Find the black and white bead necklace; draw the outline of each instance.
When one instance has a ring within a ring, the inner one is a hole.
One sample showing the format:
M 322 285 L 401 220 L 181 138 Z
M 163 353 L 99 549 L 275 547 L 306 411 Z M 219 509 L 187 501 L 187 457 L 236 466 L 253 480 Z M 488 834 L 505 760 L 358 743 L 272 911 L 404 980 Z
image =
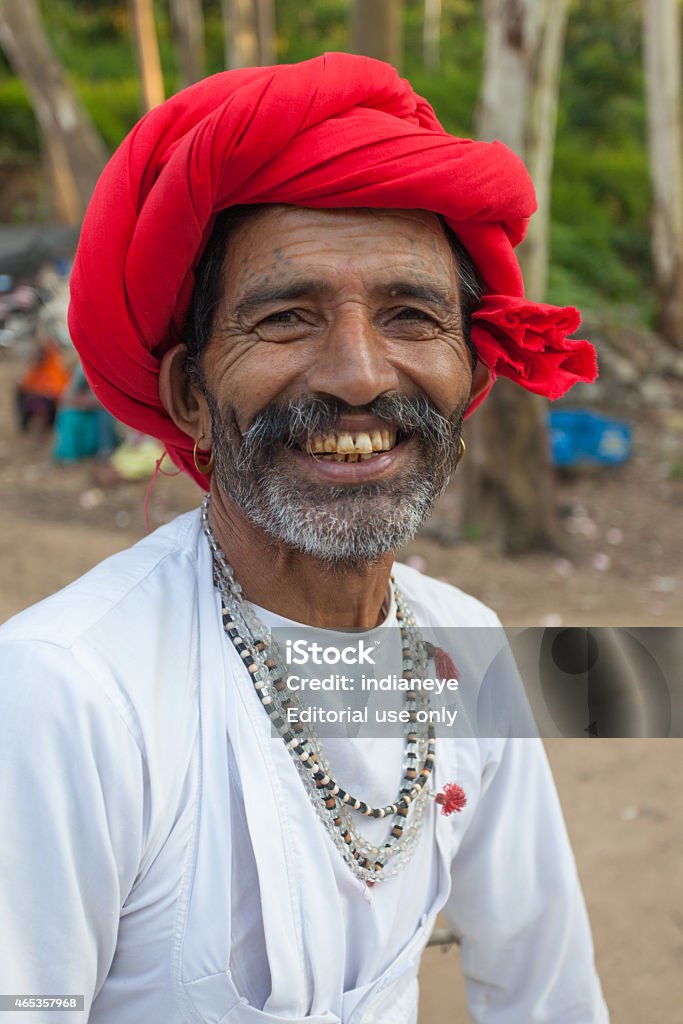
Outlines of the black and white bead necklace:
M 221 596 L 223 625 L 226 635 L 243 661 L 262 705 L 290 753 L 315 808 L 340 854 L 356 876 L 371 885 L 400 871 L 414 852 L 428 795 L 428 784 L 436 757 L 435 727 L 429 722 L 429 695 L 417 688 L 405 691 L 407 715 L 403 773 L 397 798 L 390 804 L 374 807 L 345 790 L 334 778 L 320 740 L 309 724 L 290 720 L 288 710 L 300 705 L 297 694 L 287 689 L 287 674 L 277 645 L 242 594 L 242 589 L 217 542 L 209 521 L 209 498 L 207 494 L 201 506 L 202 525 L 213 555 L 214 583 Z M 393 577 L 391 583 L 401 637 L 403 661 L 403 678 L 419 680 L 425 676 L 430 652 L 420 633 L 411 610 Z M 351 812 L 374 818 L 391 818 L 386 841 L 380 845 L 371 844 L 359 831 Z

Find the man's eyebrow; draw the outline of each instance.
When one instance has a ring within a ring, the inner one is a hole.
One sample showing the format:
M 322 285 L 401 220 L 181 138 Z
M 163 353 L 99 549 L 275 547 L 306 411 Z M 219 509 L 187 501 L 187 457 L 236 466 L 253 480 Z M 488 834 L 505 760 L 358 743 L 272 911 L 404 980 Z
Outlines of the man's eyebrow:
M 394 280 L 378 287 L 375 291 L 397 298 L 413 299 L 431 305 L 439 306 L 445 311 L 453 312 L 457 307 L 457 299 L 447 291 L 433 284 L 412 280 Z
M 234 313 L 238 315 L 253 312 L 268 304 L 298 299 L 307 296 L 317 296 L 322 294 L 330 287 L 322 281 L 312 278 L 301 278 L 281 285 L 257 286 L 245 294 L 234 306 Z
M 331 286 L 325 281 L 314 278 L 303 278 L 280 284 L 257 286 L 240 298 L 233 309 L 234 315 L 250 314 L 272 303 L 295 300 L 305 297 L 321 296 L 332 291 Z M 406 299 L 411 299 L 439 307 L 446 312 L 451 312 L 457 309 L 457 300 L 446 290 L 432 284 L 409 279 L 399 280 L 393 279 L 377 285 L 371 290 L 378 295 Z

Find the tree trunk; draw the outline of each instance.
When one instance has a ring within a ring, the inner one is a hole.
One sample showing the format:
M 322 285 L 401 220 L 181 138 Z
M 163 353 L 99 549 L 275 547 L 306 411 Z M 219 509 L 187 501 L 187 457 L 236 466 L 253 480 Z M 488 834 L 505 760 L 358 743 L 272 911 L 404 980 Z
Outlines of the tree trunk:
M 535 216 L 540 221 L 525 252 L 520 252 L 523 270 L 528 259 L 529 296 L 542 301 L 547 276 L 549 201 L 560 64 L 567 10 L 566 0 L 485 0 L 486 37 L 485 66 L 476 135 L 484 139 L 499 139 L 529 161 L 536 178 L 539 204 L 543 204 Z M 465 531 L 468 535 L 494 534 L 504 551 L 513 553 L 554 548 L 558 545 L 546 418 L 547 402 L 504 380 L 499 380 L 482 408 L 475 415 L 469 425 L 470 457 L 466 462 Z
M 552 176 L 560 79 L 568 13 L 568 0 L 553 0 L 552 4 L 547 1 L 542 5 L 536 48 L 535 70 L 529 101 L 528 121 L 525 136 L 524 159 L 535 186 L 539 209 L 531 220 L 527 235 L 519 250 L 519 256 L 524 276 L 526 294 L 535 301 L 544 302 L 546 297 L 550 254 L 549 237 Z
M 181 78 L 181 88 L 188 86 L 205 76 L 204 30 L 201 0 L 171 0 L 170 8 L 177 50 L 180 58 Z
M 380 59 L 399 67 L 401 62 L 402 46 L 402 0 L 354 0 L 351 13 L 351 52 Z
M 53 201 L 55 218 L 61 223 L 77 224 L 81 221 L 98 177 L 107 159 L 106 149 L 87 112 L 69 85 L 44 32 L 36 0 L 4 0 L 0 5 L 0 42 L 11 65 L 28 89 L 40 129 L 46 160 L 53 182 Z
M 237 68 L 258 65 L 259 52 L 255 5 L 253 0 L 223 0 L 223 9 L 226 44 L 226 67 L 231 68 Z
M 226 66 L 232 68 L 272 65 L 276 59 L 275 13 L 273 0 L 222 0 L 222 5 L 225 35 Z
M 130 6 L 140 82 L 140 100 L 141 112 L 145 113 L 162 103 L 165 98 L 163 77 L 154 20 L 153 0 L 130 0 Z
M 274 0 L 256 0 L 258 37 L 259 41 L 259 61 L 261 65 L 266 66 L 274 64 L 276 60 L 276 33 Z
M 644 9 L 645 74 L 648 117 L 648 141 L 653 200 L 651 220 L 652 255 L 660 301 L 660 330 L 669 342 L 679 348 L 683 348 L 683 134 L 681 124 L 681 97 L 680 10 L 677 0 L 645 0 Z
M 442 0 L 424 0 L 423 43 L 423 57 L 425 70 L 432 74 L 437 74 L 440 67 L 440 46 L 441 28 Z

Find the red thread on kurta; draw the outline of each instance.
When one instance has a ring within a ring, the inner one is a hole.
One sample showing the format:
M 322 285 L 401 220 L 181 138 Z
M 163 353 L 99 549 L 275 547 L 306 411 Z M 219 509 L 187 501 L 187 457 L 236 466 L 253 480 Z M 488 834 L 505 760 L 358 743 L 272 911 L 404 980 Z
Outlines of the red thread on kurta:
M 441 648 L 435 647 L 433 653 L 436 676 L 440 680 L 454 679 L 460 681 L 460 675 L 457 667 L 448 653 Z
M 435 802 L 441 806 L 441 813 L 448 816 L 454 812 L 461 812 L 467 804 L 467 797 L 462 787 L 455 783 L 448 783 L 443 788 L 435 797 Z

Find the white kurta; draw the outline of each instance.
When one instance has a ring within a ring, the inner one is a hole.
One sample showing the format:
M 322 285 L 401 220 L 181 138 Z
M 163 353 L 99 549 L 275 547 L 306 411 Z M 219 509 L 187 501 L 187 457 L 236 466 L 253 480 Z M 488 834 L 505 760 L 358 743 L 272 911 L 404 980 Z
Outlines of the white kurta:
M 445 819 L 430 801 L 417 851 L 404 871 L 369 890 L 345 866 L 316 815 L 283 742 L 275 738 L 243 665 L 222 631 L 219 602 L 212 584 L 210 554 L 196 513 L 189 513 L 96 568 L 68 588 L 10 621 L 0 632 L 0 993 L 85 995 L 86 1018 L 94 1024 L 274 1024 L 282 1020 L 312 1024 L 411 1024 L 415 1022 L 419 957 L 441 909 L 461 936 L 471 1015 L 480 1024 L 606 1024 L 608 1017 L 594 968 L 590 933 L 576 871 L 542 745 L 536 740 L 440 740 L 434 786 L 457 780 L 469 796 L 465 811 Z M 401 772 L 402 740 L 330 740 L 329 753 L 340 784 L 374 804 L 394 799 Z M 397 564 L 395 573 L 420 625 L 496 625 L 494 613 L 461 592 Z M 52 1020 L 47 1014 L 23 1012 L 2 1017 L 9 1024 Z

